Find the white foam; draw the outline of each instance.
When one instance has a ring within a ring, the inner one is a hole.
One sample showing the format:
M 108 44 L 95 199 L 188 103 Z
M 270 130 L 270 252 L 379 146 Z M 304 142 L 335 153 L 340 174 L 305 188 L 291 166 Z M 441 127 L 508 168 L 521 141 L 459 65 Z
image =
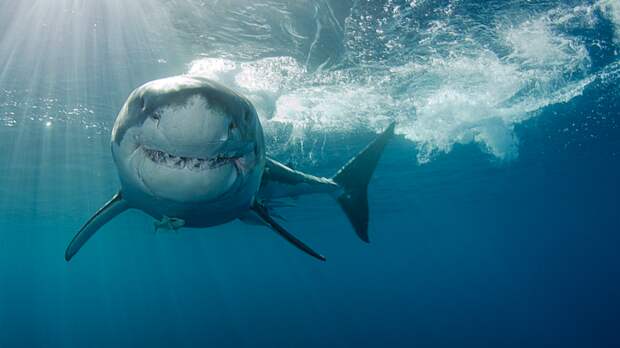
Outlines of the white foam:
M 545 69 L 545 71 L 553 70 L 557 67 L 562 67 L 571 71 L 577 69 L 578 65 L 588 61 L 588 54 L 586 48 L 574 39 L 565 37 L 559 34 L 552 32 L 548 19 L 544 17 L 533 20 L 529 20 L 517 27 L 508 29 L 504 35 L 506 41 L 512 49 L 511 58 L 519 60 L 522 65 Z
M 208 78 L 217 79 L 223 79 L 227 75 L 237 69 L 237 64 L 234 62 L 226 59 L 218 58 L 202 58 L 194 61 L 190 64 L 188 73 L 191 75 L 200 75 Z
M 190 63 L 188 74 L 203 76 L 219 81 L 241 92 L 252 101 L 262 119 L 266 120 L 272 118 L 275 111 L 275 103 L 284 91 L 295 90 L 299 82 L 303 80 L 306 75 L 306 70 L 291 57 L 273 57 L 251 62 L 237 62 L 220 58 L 204 57 Z
M 443 56 L 439 54 L 423 61 L 415 61 L 399 66 L 386 66 L 368 71 L 353 68 L 309 73 L 294 59 L 287 57 L 270 58 L 246 63 L 237 63 L 214 58 L 205 58 L 192 63 L 190 72 L 224 80 L 248 96 L 256 105 L 268 132 L 276 124 L 285 124 L 292 127 L 289 143 L 302 143 L 309 134 L 353 131 L 360 129 L 381 130 L 392 120 L 398 121 L 397 132 L 418 145 L 418 162 L 427 162 L 437 154 L 450 152 L 455 144 L 478 143 L 483 149 L 501 160 L 508 160 L 518 156 L 518 139 L 514 133 L 515 125 L 537 115 L 542 108 L 552 104 L 565 102 L 581 94 L 584 88 L 597 77 L 588 75 L 590 60 L 586 47 L 577 38 L 562 34 L 555 27 L 579 16 L 575 9 L 556 9 L 552 12 L 527 19 L 515 25 L 497 25 L 496 34 L 505 48 L 501 54 L 475 45 L 465 54 Z
M 601 10 L 604 15 L 614 24 L 615 30 L 615 38 L 617 42 L 620 42 L 620 1 L 616 0 L 601 0 L 596 4 Z

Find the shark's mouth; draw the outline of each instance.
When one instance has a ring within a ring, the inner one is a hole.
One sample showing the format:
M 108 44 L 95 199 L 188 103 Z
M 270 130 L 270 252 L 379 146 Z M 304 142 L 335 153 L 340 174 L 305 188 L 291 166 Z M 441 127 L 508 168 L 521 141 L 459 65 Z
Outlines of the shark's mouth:
M 188 169 L 194 171 L 202 171 L 217 168 L 229 164 L 234 164 L 243 156 L 230 156 L 220 155 L 210 158 L 198 158 L 179 156 L 173 155 L 163 151 L 143 148 L 143 152 L 148 159 L 157 164 L 176 169 Z

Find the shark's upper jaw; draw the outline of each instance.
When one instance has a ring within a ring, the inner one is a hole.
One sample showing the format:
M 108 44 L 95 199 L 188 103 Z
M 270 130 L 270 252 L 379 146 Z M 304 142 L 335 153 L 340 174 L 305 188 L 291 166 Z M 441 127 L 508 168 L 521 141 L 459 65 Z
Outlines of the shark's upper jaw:
M 240 157 L 221 154 L 211 155 L 214 157 L 193 157 L 188 155 L 193 152 L 176 152 L 183 155 L 175 154 L 174 150 L 164 146 L 165 150 L 139 145 L 133 155 L 127 158 L 126 167 L 126 183 L 150 197 L 159 200 L 163 199 L 172 202 L 192 202 L 201 203 L 215 201 L 236 190 L 236 187 L 244 182 L 247 174 L 237 163 Z
M 178 156 L 159 150 L 151 149 L 143 147 L 144 154 L 147 159 L 159 165 L 180 170 L 203 171 L 220 167 L 229 164 L 234 164 L 236 160 L 242 157 L 241 155 L 233 155 L 219 154 L 214 157 L 208 158 L 200 158 L 194 157 Z

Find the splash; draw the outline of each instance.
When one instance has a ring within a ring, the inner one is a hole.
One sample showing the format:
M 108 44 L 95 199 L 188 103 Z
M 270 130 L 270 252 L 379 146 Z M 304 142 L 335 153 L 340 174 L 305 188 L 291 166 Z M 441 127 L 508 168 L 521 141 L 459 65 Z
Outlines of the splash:
M 615 38 L 616 42 L 620 42 L 620 3 L 616 0 L 602 0 L 597 3 L 597 5 L 605 16 L 614 24 L 615 32 Z
M 268 131 L 277 129 L 277 125 L 285 125 L 291 128 L 287 143 L 299 143 L 312 136 L 366 129 L 378 131 L 394 120 L 398 121 L 397 133 L 417 144 L 417 160 L 422 163 L 430 161 L 437 154 L 450 152 L 455 144 L 476 143 L 485 151 L 503 161 L 518 157 L 518 139 L 514 131 L 516 125 L 539 114 L 546 106 L 566 102 L 579 95 L 598 76 L 589 72 L 591 61 L 586 46 L 576 37 L 562 33 L 558 28 L 579 16 L 576 9 L 556 8 L 541 14 L 531 15 L 517 23 L 500 23 L 492 28 L 493 45 L 484 45 L 475 41 L 469 33 L 459 34 L 458 29 L 448 20 L 431 24 L 421 45 L 427 40 L 437 46 L 436 53 L 423 57 L 409 56 L 410 62 L 384 60 L 382 64 L 369 67 L 356 64 L 314 72 L 307 71 L 301 63 L 290 57 L 275 57 L 240 63 L 225 59 L 205 57 L 190 63 L 189 73 L 203 75 L 228 83 L 248 96 L 254 102 Z M 467 44 L 454 43 L 447 47 L 439 38 L 460 34 Z M 366 41 L 361 42 L 349 44 L 358 50 Z M 359 50 L 364 57 L 371 53 L 367 50 Z M 402 19 L 404 14 L 390 10 Z M 398 41 L 391 37 L 395 48 Z

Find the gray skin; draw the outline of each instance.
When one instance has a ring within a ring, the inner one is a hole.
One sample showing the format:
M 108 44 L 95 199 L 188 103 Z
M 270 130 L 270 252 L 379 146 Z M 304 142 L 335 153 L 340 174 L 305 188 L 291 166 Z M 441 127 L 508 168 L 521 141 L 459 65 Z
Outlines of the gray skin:
M 368 242 L 368 208 L 366 191 L 368 183 L 385 145 L 393 133 L 393 124 L 331 178 L 318 177 L 292 169 L 266 156 L 263 131 L 254 107 L 246 98 L 218 83 L 201 77 L 183 75 L 149 82 L 133 91 L 119 113 L 112 131 L 112 152 L 121 183 L 119 192 L 86 222 L 73 239 L 66 250 L 65 258 L 68 262 L 100 227 L 127 209 L 139 209 L 160 222 L 154 226 L 165 226 L 175 230 L 181 227 L 203 228 L 223 224 L 236 219 L 249 223 L 267 226 L 301 250 L 321 260 L 326 259 L 294 237 L 275 220 L 278 216 L 274 211 L 279 199 L 314 193 L 328 193 L 336 198 L 361 239 Z
M 150 82 L 136 89 L 129 97 L 119 114 L 112 132 L 112 152 L 119 174 L 123 196 L 129 206 L 138 208 L 160 221 L 164 215 L 184 220 L 186 227 L 209 227 L 229 222 L 239 217 L 239 212 L 248 210 L 259 187 L 266 162 L 263 134 L 255 109 L 247 99 L 219 84 L 202 78 L 186 76 L 179 76 Z

